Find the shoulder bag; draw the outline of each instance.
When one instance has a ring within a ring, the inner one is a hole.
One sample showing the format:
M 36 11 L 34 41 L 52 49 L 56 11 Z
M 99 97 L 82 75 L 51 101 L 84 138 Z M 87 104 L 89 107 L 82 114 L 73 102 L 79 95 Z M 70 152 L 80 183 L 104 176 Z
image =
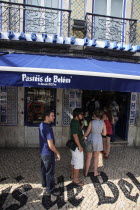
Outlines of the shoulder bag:
M 68 140 L 66 144 L 67 147 L 69 148 L 73 151 L 75 151 L 75 150 L 77 146 L 77 145 L 74 140 Z

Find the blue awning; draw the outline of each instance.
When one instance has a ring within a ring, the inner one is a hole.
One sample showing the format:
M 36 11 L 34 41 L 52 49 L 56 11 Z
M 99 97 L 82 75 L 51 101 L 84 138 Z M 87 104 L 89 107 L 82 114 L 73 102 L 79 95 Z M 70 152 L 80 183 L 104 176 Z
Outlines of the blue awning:
M 52 56 L 42 55 L 20 54 L 8 54 L 6 55 L 0 56 L 0 86 L 8 86 L 43 87 L 66 88 L 80 89 L 99 90 L 121 91 L 128 92 L 140 92 L 140 64 L 112 61 L 101 60 L 97 60 L 92 58 L 84 58 L 66 57 Z

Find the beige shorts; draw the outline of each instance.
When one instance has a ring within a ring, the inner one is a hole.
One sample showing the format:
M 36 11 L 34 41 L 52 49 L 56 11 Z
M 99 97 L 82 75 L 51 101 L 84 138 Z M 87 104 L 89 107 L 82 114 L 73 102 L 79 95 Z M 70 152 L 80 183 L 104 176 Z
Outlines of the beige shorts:
M 74 166 L 74 169 L 83 169 L 84 163 L 84 159 L 83 152 L 84 151 L 80 152 L 77 147 L 75 151 L 73 151 L 71 150 L 72 155 L 71 164 L 72 165 Z

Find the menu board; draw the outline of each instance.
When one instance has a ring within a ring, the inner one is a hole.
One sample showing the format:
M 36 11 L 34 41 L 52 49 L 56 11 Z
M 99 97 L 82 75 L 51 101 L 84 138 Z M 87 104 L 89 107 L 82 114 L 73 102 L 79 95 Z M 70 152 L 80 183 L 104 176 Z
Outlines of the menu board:
M 17 88 L 15 87 L 0 87 L 0 124 L 3 125 L 17 125 L 17 107 L 18 109 L 17 104 Z
M 81 108 L 82 106 L 82 91 L 77 89 L 64 89 L 63 102 L 63 123 L 62 121 L 63 126 L 69 126 L 71 119 L 73 118 L 72 113 L 75 108 Z

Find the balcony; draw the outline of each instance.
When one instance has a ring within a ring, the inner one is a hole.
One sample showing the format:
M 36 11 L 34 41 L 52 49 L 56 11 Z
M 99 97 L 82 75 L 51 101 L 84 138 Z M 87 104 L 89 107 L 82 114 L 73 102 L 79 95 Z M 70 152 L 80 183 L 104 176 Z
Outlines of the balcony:
M 94 38 L 98 40 L 104 40 L 115 41 L 119 42 L 136 44 L 137 30 L 136 31 L 137 25 L 137 20 L 133 19 L 120 18 L 116 17 L 101 15 L 89 13 L 87 13 L 85 17 L 87 25 L 87 29 L 86 36 L 90 39 Z
M 12 30 L 17 33 L 19 32 L 32 33 L 43 33 L 52 34 L 50 35 L 56 34 L 60 36 L 69 36 L 70 28 L 70 22 L 71 10 L 58 9 L 31 5 L 15 3 L 9 2 L 1 1 L 0 6 L 0 30 L 4 32 L 4 31 L 7 32 L 8 30 Z
M 45 33 L 51 35 L 57 34 L 59 36 L 63 36 L 68 37 L 73 35 L 79 38 L 83 38 L 86 37 L 90 39 L 103 40 L 115 41 L 124 43 L 128 43 L 137 44 L 138 37 L 137 28 L 137 20 L 133 19 L 120 18 L 89 13 L 87 13 L 84 20 L 71 20 L 71 10 L 58 9 L 45 7 L 22 4 L 10 2 L 0 1 L 0 31 L 7 32 L 9 29 L 17 33 L 19 32 L 32 33 L 36 33 L 40 34 Z

